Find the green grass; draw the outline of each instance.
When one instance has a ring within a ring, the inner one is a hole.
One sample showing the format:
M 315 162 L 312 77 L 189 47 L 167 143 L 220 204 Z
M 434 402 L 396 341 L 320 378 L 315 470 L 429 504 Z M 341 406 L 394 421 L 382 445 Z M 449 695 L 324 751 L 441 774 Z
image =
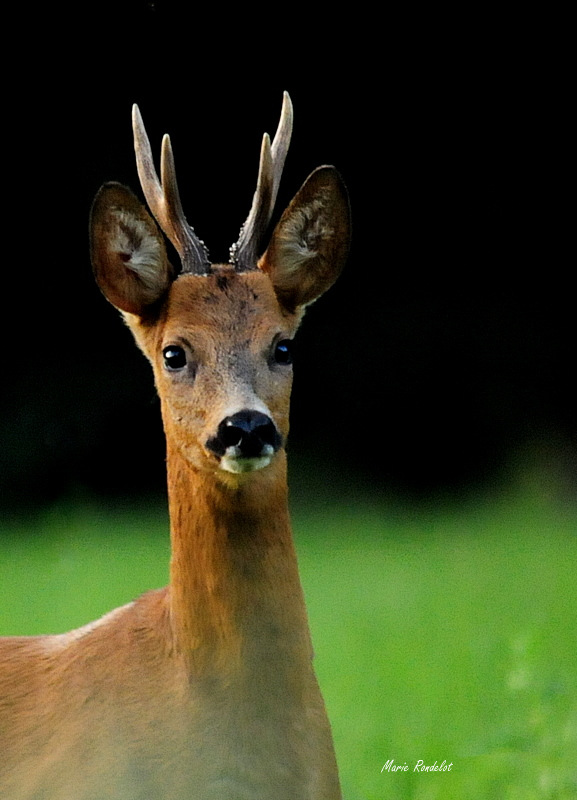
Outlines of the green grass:
M 516 493 L 450 505 L 414 508 L 359 498 L 319 498 L 310 506 L 297 502 L 294 524 L 316 653 L 317 670 L 331 717 L 346 800 L 575 800 L 577 791 L 577 510 L 529 487 Z M 164 511 L 107 512 L 88 502 L 57 508 L 33 525 L 6 525 L 0 532 L 0 634 L 60 631 L 83 623 L 166 581 L 168 549 Z M 419 758 L 426 764 L 452 762 L 451 772 L 413 772 Z M 408 772 L 380 772 L 389 759 L 409 767 Z

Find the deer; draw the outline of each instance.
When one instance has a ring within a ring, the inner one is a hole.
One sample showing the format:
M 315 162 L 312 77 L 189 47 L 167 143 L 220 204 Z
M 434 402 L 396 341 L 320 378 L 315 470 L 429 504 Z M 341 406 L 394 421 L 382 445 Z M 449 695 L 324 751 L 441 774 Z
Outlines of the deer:
M 314 668 L 312 643 L 289 516 L 286 448 L 292 375 L 292 343 L 306 308 L 335 283 L 348 256 L 351 222 L 347 189 L 334 166 L 314 169 L 267 237 L 293 128 L 292 102 L 286 92 L 274 141 L 263 135 L 254 201 L 227 263 L 210 263 L 208 250 L 183 215 L 170 137 L 163 136 L 159 178 L 140 111 L 133 106 L 133 132 L 138 175 L 148 210 L 131 190 L 116 182 L 105 183 L 96 194 L 90 217 L 90 252 L 96 284 L 122 317 L 153 369 L 165 435 L 171 550 L 168 587 L 150 591 L 71 633 L 0 638 L 0 798 L 11 800 L 340 800 L 341 792 L 332 733 Z

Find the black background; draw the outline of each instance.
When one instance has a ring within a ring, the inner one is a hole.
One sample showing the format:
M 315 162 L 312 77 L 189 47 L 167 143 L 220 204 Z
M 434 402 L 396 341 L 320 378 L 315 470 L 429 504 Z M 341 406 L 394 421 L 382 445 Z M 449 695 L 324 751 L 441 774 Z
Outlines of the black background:
M 349 187 L 355 235 L 348 265 L 337 285 L 310 311 L 301 331 L 293 399 L 291 445 L 295 459 L 323 465 L 317 480 L 362 481 L 375 490 L 423 495 L 481 487 L 533 459 L 573 484 L 577 434 L 574 379 L 575 321 L 574 255 L 565 248 L 570 224 L 566 151 L 565 51 L 555 28 L 539 20 L 442 16 L 438 12 L 388 11 L 379 17 L 359 11 L 286 7 L 223 8 L 136 2 L 26 8 L 5 22 L 4 37 L 13 53 L 4 65 L 3 140 L 2 389 L 0 395 L 0 502 L 7 507 L 39 507 L 78 488 L 120 495 L 161 491 L 164 483 L 163 440 L 151 373 L 120 321 L 94 284 L 88 256 L 87 227 L 91 200 L 103 181 L 118 180 L 138 189 L 129 119 L 132 102 L 139 104 L 156 154 L 164 131 L 171 134 L 185 213 L 216 261 L 225 259 L 251 204 L 262 132 L 276 130 L 284 89 L 290 91 L 295 111 L 294 133 L 277 207 L 281 211 L 311 170 L 323 163 L 335 163 Z

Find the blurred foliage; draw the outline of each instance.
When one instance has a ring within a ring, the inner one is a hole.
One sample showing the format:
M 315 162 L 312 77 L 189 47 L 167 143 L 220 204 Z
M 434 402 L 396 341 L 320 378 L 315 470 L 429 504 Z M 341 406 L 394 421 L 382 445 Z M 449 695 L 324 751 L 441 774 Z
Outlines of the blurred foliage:
M 561 497 L 553 480 L 528 472 L 524 478 L 490 494 L 461 499 L 407 504 L 368 494 L 359 486 L 319 491 L 314 480 L 297 482 L 293 494 L 295 534 L 315 646 L 317 670 L 332 722 L 346 800 L 493 800 L 572 800 L 577 794 L 577 593 L 574 586 L 577 557 L 577 507 Z M 168 557 L 167 518 L 162 506 L 114 507 L 84 498 L 54 507 L 31 522 L 3 523 L 0 569 L 0 633 L 57 632 L 82 624 L 166 580 Z M 419 758 L 426 764 L 453 762 L 452 772 L 414 773 Z M 411 767 L 407 773 L 380 772 L 389 759 Z

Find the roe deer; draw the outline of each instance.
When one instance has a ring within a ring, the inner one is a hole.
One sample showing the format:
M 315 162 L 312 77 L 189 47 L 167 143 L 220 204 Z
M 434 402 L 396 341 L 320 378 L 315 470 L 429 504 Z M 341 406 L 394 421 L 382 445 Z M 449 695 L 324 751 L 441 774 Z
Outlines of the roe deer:
M 262 242 L 270 222 L 292 130 L 292 105 L 286 93 L 274 143 L 264 134 L 254 203 L 228 264 L 210 264 L 206 248 L 185 220 L 179 197 L 170 140 L 163 137 L 160 181 L 157 177 L 146 132 L 136 105 L 133 110 L 135 151 L 142 190 L 156 223 L 128 188 L 115 183 L 104 184 L 95 198 L 91 216 L 91 254 L 96 280 L 103 293 L 120 312 L 153 368 L 166 437 L 172 556 L 169 587 L 150 592 L 90 624 L 66 634 L 0 639 L 0 798 L 6 800 L 337 800 L 341 796 L 330 727 L 312 665 L 313 654 L 288 513 L 285 448 L 292 377 L 291 343 L 306 307 L 330 287 L 341 271 L 348 251 L 350 220 L 347 192 L 334 167 L 320 166 L 309 177 L 277 223 L 263 256 Z M 158 224 L 182 260 L 179 273 L 170 263 Z

